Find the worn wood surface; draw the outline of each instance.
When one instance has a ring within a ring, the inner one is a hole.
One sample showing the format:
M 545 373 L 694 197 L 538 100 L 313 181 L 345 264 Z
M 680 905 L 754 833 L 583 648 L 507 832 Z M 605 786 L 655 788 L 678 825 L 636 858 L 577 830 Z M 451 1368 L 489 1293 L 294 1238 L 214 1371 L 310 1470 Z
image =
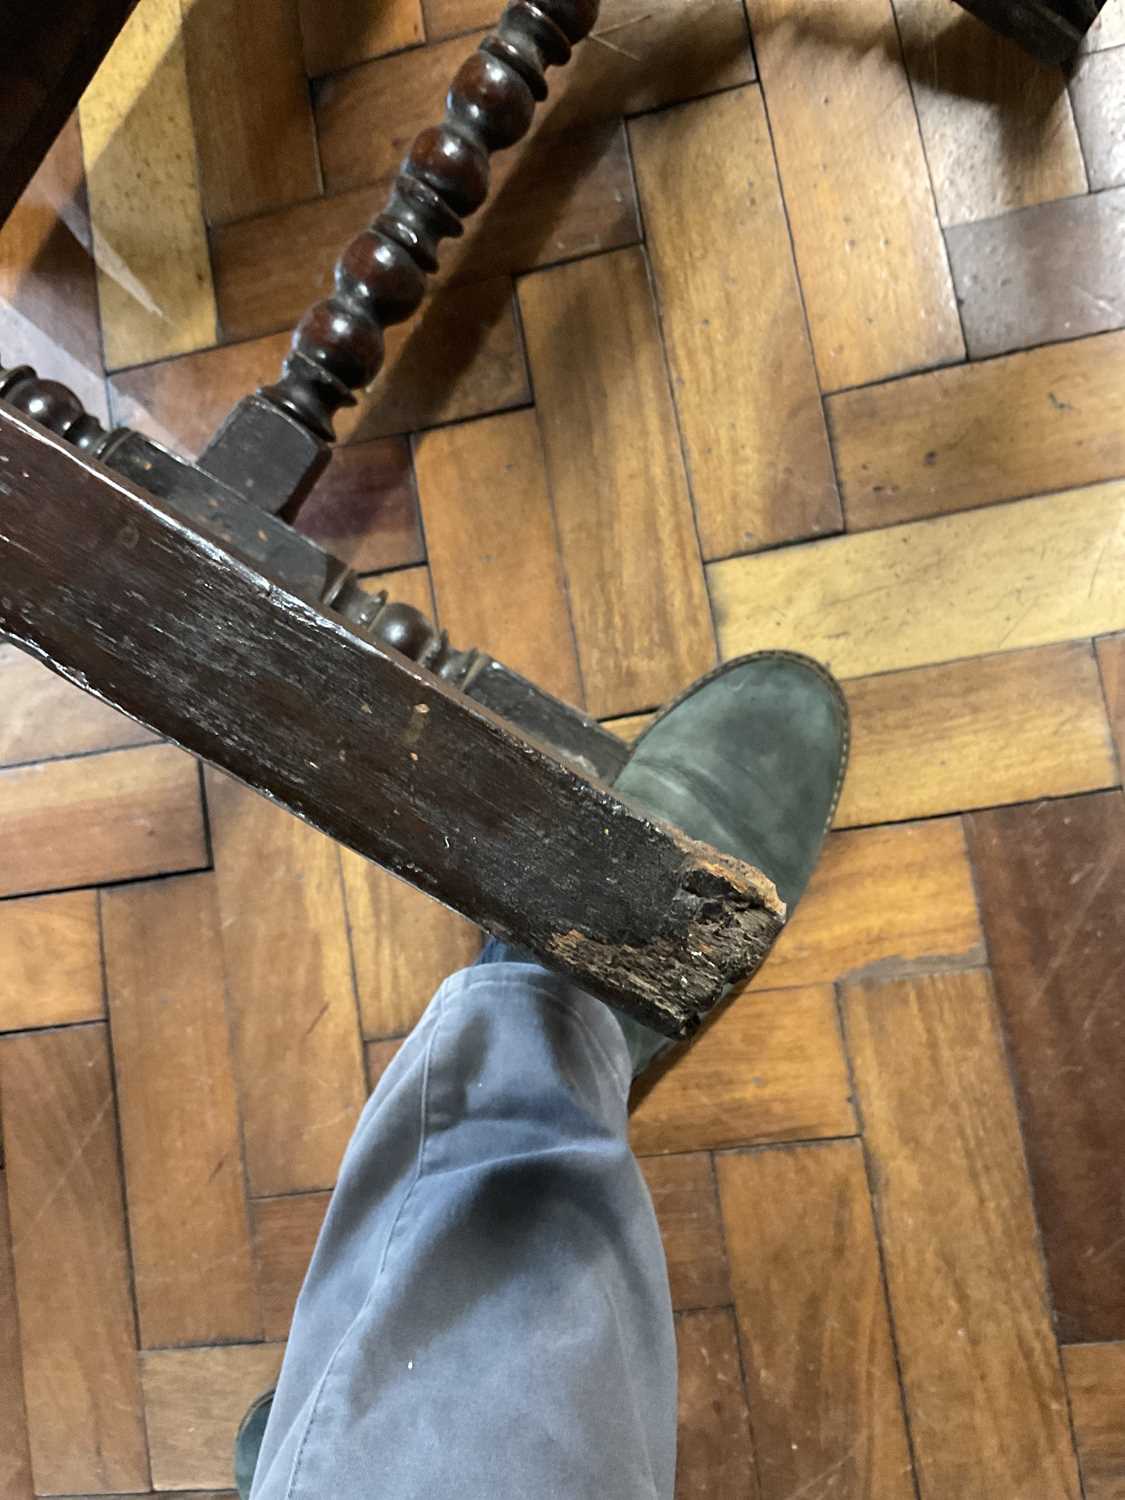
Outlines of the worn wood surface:
M 362 574 L 421 563 L 426 556 L 408 443 L 399 436 L 355 444 L 339 450 L 299 514 L 296 528 Z
M 141 744 L 152 737 L 145 728 L 62 679 L 14 645 L 0 644 L 0 695 L 5 707 L 0 722 L 0 767 Z
M 1083 59 L 1072 78 L 1070 86 L 1077 125 L 1088 169 L 1090 188 L 1096 191 L 1125 184 L 1125 51 L 1119 47 L 1113 50 L 1095 53 Z
M 676 1500 L 761 1500 L 734 1319 L 729 1308 L 684 1313 L 675 1320 L 679 1366 L 679 1401 Z
M 149 1469 L 135 1353 L 135 1336 L 109 1048 L 104 1024 L 0 1037 L 0 1082 L 23 1373 L 35 1490 L 39 1494 L 148 1489 Z
M 861 1146 L 846 1142 L 723 1155 L 717 1165 L 763 1500 L 784 1500 L 800 1493 L 915 1500 L 910 1457 Z
M 4 1172 L 0 1169 L 0 1484 L 9 1500 L 32 1500 L 33 1488 L 19 1335 L 18 1312 L 11 1245 L 11 1233 L 7 1186 Z
M 246 1340 L 259 1337 L 261 1328 L 248 1228 L 240 1131 L 227 1020 L 221 942 L 213 874 L 114 888 L 101 896 L 107 985 L 140 1340 L 147 1347 Z
M 1097 656 L 1109 718 L 1111 731 L 1115 738 L 1119 767 L 1125 767 L 1125 633 L 1101 638 L 1096 644 Z
M 0 1031 L 28 1029 L 99 1019 L 105 1012 L 96 892 L 77 891 L 60 894 L 0 902 L 0 953 L 5 961 L 0 966 Z
M 1122 1500 L 1125 1495 L 1125 1343 L 1114 1343 L 1065 1347 L 1062 1353 L 1086 1500 Z
M 287 1338 L 295 1304 L 328 1206 L 331 1193 L 324 1191 L 252 1200 L 250 1207 L 264 1335 L 269 1340 L 283 1340 Z
M 1060 1334 L 1064 1341 L 1125 1339 L 1125 1247 L 1120 1220 L 1125 1194 L 1125 1171 L 1116 1144 L 1118 1122 L 1125 1118 L 1125 1105 L 1119 1085 L 1125 1062 L 1125 1021 L 1119 1003 L 1125 954 L 1125 929 L 1119 911 L 1125 885 L 1125 800 L 1120 791 L 975 814 L 969 820 L 970 838 L 989 949 L 996 972 L 996 989 L 1016 1075 L 1024 1132 Z
M 705 1151 L 645 1158 L 640 1165 L 653 1200 L 665 1250 L 673 1306 L 676 1311 L 729 1305 L 731 1292 L 716 1186 L 711 1159 Z
M 1078 1500 L 1080 1489 L 1035 1220 L 1020 1144 L 1019 1124 L 988 976 L 979 971 L 849 987 L 844 994 L 846 1029 L 865 1129 L 917 1471 L 922 1494 L 1025 1499 L 1043 1495 Z
M 339 0 L 328 6 L 317 0 L 299 0 L 300 23 L 303 37 L 305 66 L 310 76 L 321 75 L 387 53 L 396 52 L 421 43 L 425 38 L 420 0 Z

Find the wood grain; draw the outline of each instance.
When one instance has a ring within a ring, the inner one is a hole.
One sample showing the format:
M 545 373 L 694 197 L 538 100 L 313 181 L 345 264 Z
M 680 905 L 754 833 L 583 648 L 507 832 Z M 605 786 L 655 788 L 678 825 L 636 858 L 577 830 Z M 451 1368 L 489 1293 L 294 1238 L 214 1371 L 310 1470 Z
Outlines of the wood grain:
M 961 819 L 950 818 L 831 834 L 806 893 L 754 983 L 756 989 L 767 990 L 834 982 L 847 977 L 900 973 L 984 962 L 982 937 Z
M 858 1133 L 832 990 L 824 985 L 800 989 L 735 994 L 725 1011 L 657 1079 L 640 1083 L 630 1123 L 630 1143 L 637 1154 L 717 1148 L 759 1142 L 809 1139 Z
M 196 161 L 179 0 L 145 0 L 133 14 L 84 95 L 79 108 L 98 279 L 98 289 L 106 368 L 115 369 L 202 347 L 215 341 L 216 315 Z
M 816 377 L 761 92 L 750 87 L 632 122 L 630 132 L 647 234 L 704 558 L 715 558 L 843 528 Z M 716 237 L 711 216 L 716 203 L 723 204 L 723 233 Z
M 80 891 L 0 902 L 0 952 L 5 960 L 0 967 L 0 1031 L 62 1025 L 98 1019 L 105 1013 L 96 892 Z
M 248 1340 L 259 1336 L 261 1328 L 250 1243 L 238 1115 L 225 1005 L 225 989 L 214 875 L 206 874 L 113 889 L 101 894 L 107 983 L 141 1347 Z
M 388 1039 L 380 1041 L 368 1041 L 364 1043 L 365 1067 L 369 1092 L 373 1092 L 378 1086 L 402 1044 L 402 1039 Z
M 4 1172 L 0 1169 L 0 1490 L 8 1500 L 33 1500 L 33 1487 L 18 1324 L 18 1312 L 11 1247 L 7 1186 Z
M 873 982 L 844 991 L 847 1034 L 877 1191 L 875 1197 L 921 1492 L 984 1500 L 997 1494 L 1027 1500 L 1043 1495 L 1078 1500 L 1080 1489 L 1020 1133 L 988 976 L 981 970 L 881 984 Z
M 331 1196 L 328 1191 L 252 1200 L 251 1213 L 259 1292 L 265 1337 L 270 1340 L 285 1340 L 288 1336 L 294 1308 Z
M 1118 776 L 1094 654 L 1088 642 L 1079 641 L 853 680 L 845 685 L 852 733 L 849 767 L 835 821 L 837 827 L 889 822 L 1104 788 L 1117 784 Z
M 833 396 L 827 406 L 849 530 L 864 530 L 1120 477 L 1125 473 L 1125 441 L 1114 418 L 1117 392 L 1125 380 L 1125 333 L 1111 333 L 927 374 Z
M 837 675 L 845 678 L 1111 632 L 1125 627 L 1125 524 L 1125 484 L 1115 483 L 817 543 L 811 546 L 711 564 L 708 577 L 724 660 L 752 649 L 800 649 L 825 661 Z
M 1109 717 L 1110 726 L 1116 742 L 1119 770 L 1125 770 L 1125 633 L 1102 638 L 1096 644 L 1097 655 Z
M 557 548 L 556 526 L 535 413 L 530 410 L 440 429 L 419 437 L 414 450 L 431 573 L 442 625 L 456 642 L 481 648 L 561 699 L 581 706 L 583 697 L 566 589 Z
M 954 298 L 908 82 L 904 72 L 890 0 L 859 0 L 847 6 L 824 6 L 817 0 L 759 0 L 754 11 L 754 38 L 821 383 L 829 391 L 960 359 L 963 347 Z
M 314 539 L 361 574 L 423 562 L 425 551 L 409 446 L 402 438 L 387 438 L 346 446 L 336 451 L 329 466 L 299 513 L 295 529 Z
M 716 1161 L 763 1500 L 784 1500 L 802 1494 L 913 1500 L 915 1491 L 861 1146 L 856 1141 L 724 1155 Z
M 517 150 L 493 159 L 491 195 L 487 207 L 467 222 L 465 237 L 441 247 L 441 284 L 487 279 L 638 242 L 640 226 L 624 125 L 612 120 L 545 136 L 535 135 Z M 227 340 L 255 337 L 295 323 L 308 305 L 331 287 L 333 264 L 343 245 L 384 206 L 391 182 L 383 181 L 218 228 L 211 237 L 220 321 Z M 300 243 L 301 255 L 278 256 L 277 243 Z
M 999 1001 L 1015 1071 L 1024 1133 L 1061 1339 L 1086 1341 L 1125 1338 L 1125 1253 L 1120 1208 L 1125 1192 L 1125 1170 L 1115 1143 L 1125 1110 L 1119 1085 L 1125 1063 L 1125 1024 L 1118 1003 L 1125 954 L 1125 931 L 1120 920 L 1120 893 L 1125 887 L 1125 801 L 1118 791 L 972 815 L 969 821 L 971 847 Z
M 730 1309 L 688 1312 L 676 1318 L 679 1382 L 676 1500 L 760 1500 L 738 1345 L 737 1327 Z
M 1125 51 L 1121 47 L 1109 51 L 1092 53 L 1080 62 L 1070 82 L 1071 95 L 1079 134 L 1089 174 L 1090 189 L 1096 191 L 1122 184 L 1125 178 Z
M 0 644 L 0 695 L 5 707 L 0 722 L 0 766 L 5 766 L 142 744 L 154 738 L 149 731 L 89 694 L 82 691 L 13 645 Z
M 1121 328 L 1125 323 L 1125 187 L 1038 206 L 988 221 L 954 227 L 946 236 L 970 358 L 979 359 L 1013 350 Z M 1069 273 L 1063 278 L 1051 274 L 1065 255 Z
M 135 1354 L 135 1334 L 110 1061 L 104 1024 L 0 1037 L 0 1094 L 3 1100 L 7 1179 L 34 1490 L 39 1494 L 148 1489 L 149 1472 Z
M 160 745 L 0 771 L 0 821 L 6 855 L 0 873 L 0 896 L 53 890 L 202 867 L 208 862 L 197 768 L 193 760 L 175 747 Z
M 642 252 L 628 250 L 533 275 L 520 282 L 520 301 L 533 372 L 547 468 L 571 599 L 578 653 L 590 712 L 599 717 L 634 712 L 665 700 L 714 664 L 713 638 L 696 533 L 655 313 Z
M 224 1488 L 233 1484 L 233 1444 L 238 1427 L 251 1402 L 274 1384 L 284 1348 L 277 1344 L 251 1344 L 209 1348 L 148 1352 L 142 1355 L 141 1370 L 154 1485 L 160 1489 Z
M 371 58 L 417 45 L 425 40 L 420 0 L 334 0 L 330 5 L 318 0 L 299 0 L 300 23 L 303 36 L 305 66 L 310 77 L 333 72 Z
M 222 223 L 317 195 L 320 185 L 311 108 L 303 65 L 298 0 L 182 0 L 188 84 L 204 211 L 209 223 Z
M 1086 1500 L 1125 1500 L 1125 1343 L 1067 1346 L 1062 1353 Z
M 337 851 L 329 839 L 229 778 L 209 769 L 206 780 L 213 841 L 228 1000 L 233 1026 L 237 1085 L 249 1188 L 255 1197 L 330 1187 L 365 1097 L 362 1057 Z
M 666 1258 L 673 1306 L 676 1311 L 729 1305 L 731 1294 L 715 1181 L 710 1157 L 704 1151 L 643 1159 L 641 1166 L 655 1208 Z
M 939 214 L 944 225 L 991 217 L 1022 207 L 1086 192 L 1086 174 L 1064 77 L 1059 70 L 1043 67 L 1019 46 L 952 8 L 945 0 L 894 0 L 906 64 L 910 76 Z

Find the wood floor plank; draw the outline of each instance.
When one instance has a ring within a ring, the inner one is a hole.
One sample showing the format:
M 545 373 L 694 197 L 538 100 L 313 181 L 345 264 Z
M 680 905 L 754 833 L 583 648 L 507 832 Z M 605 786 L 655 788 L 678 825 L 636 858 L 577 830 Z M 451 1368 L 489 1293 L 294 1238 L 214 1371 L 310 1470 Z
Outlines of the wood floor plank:
M 827 840 L 824 852 L 804 897 L 752 986 L 759 991 L 836 982 L 844 978 L 974 965 L 985 959 L 962 822 L 958 817 L 918 823 L 834 833 Z
M 844 993 L 847 1034 L 877 1191 L 875 1198 L 921 1493 L 981 1500 L 1000 1494 L 1013 1500 L 1078 1500 L 1080 1490 L 1016 1110 L 987 972 L 979 971 L 849 987 Z
M 1125 930 L 1120 919 L 1121 892 L 1125 889 L 1125 799 L 1119 791 L 974 814 L 969 819 L 970 841 L 998 998 L 1014 1066 L 1026 1144 L 1061 1338 L 1065 1342 L 1125 1338 L 1125 1241 L 1122 1237 L 1121 1204 L 1125 1197 L 1125 1168 L 1117 1145 L 1125 1117 L 1120 1081 L 1125 1067 L 1125 1027 L 1119 1003 L 1125 959 Z
M 606 0 L 593 39 L 581 45 L 570 66 L 550 76 L 551 100 L 542 107 L 536 133 L 556 135 L 562 130 L 636 113 L 753 80 L 754 72 L 745 15 L 739 0 L 667 0 L 657 9 L 643 0 Z M 393 173 L 417 132 L 438 120 L 449 80 L 483 34 L 474 28 L 492 26 L 499 12 L 490 0 L 471 16 L 463 0 L 451 0 L 463 11 L 454 30 L 472 32 L 427 47 L 371 62 L 324 80 L 313 92 L 326 188 L 330 193 L 382 179 Z M 431 5 L 427 19 L 431 41 L 447 31 Z M 393 128 L 371 130 L 372 118 L 384 118 Z M 531 142 L 524 141 L 515 153 L 526 153 Z
M 369 1041 L 364 1043 L 366 1074 L 369 1092 L 373 1092 L 378 1086 L 402 1044 L 402 1039 L 388 1039 L 380 1041 Z
M 1089 642 L 1077 641 L 858 679 L 845 684 L 852 734 L 849 767 L 835 821 L 836 828 L 890 822 L 1106 788 L 1119 780 L 1095 658 Z
M 207 780 L 229 1005 L 233 1022 L 236 1074 L 249 1188 L 255 1197 L 329 1187 L 334 1183 L 340 1159 L 365 1098 L 363 1067 L 337 847 L 318 832 L 219 772 L 208 771 Z
M 99 1019 L 105 1011 L 96 892 L 77 891 L 62 894 L 11 900 L 0 903 L 0 1031 L 62 1025 Z
M 728 1308 L 687 1312 L 676 1319 L 679 1383 L 676 1500 L 760 1500 L 734 1316 Z
M 284 1348 L 280 1344 L 247 1344 L 193 1349 L 145 1352 L 140 1360 L 154 1484 L 159 1489 L 222 1489 L 233 1484 L 233 1444 L 239 1423 L 252 1401 L 274 1384 Z
M 149 1473 L 141 1395 L 136 1373 L 135 1334 L 109 1048 L 104 1023 L 0 1038 L 0 1090 L 25 1392 L 34 1483 L 37 1494 L 148 1489 Z
M 1071 97 L 1088 170 L 1090 190 L 1097 191 L 1125 183 L 1125 48 L 1119 47 L 1113 50 L 1092 53 L 1080 62 L 1070 81 Z
M 531 275 L 520 283 L 520 302 L 534 377 L 538 411 L 589 712 L 600 717 L 634 712 L 665 700 L 713 665 L 714 643 L 693 515 L 644 255 L 640 250 L 626 250 Z
M 33 1500 L 33 1485 L 19 1336 L 18 1313 L 12 1256 L 7 1187 L 4 1172 L 0 1169 L 0 1492 L 9 1500 Z
M 1042 205 L 981 222 L 953 227 L 946 236 L 969 355 L 973 359 L 1125 327 L 1125 187 Z M 1065 277 L 1052 274 L 1061 262 L 1068 266 Z
M 179 0 L 142 0 L 82 97 L 79 110 L 98 278 L 98 290 L 106 368 L 115 369 L 207 346 L 216 340 L 216 315 L 196 159 Z
M 724 1013 L 654 1082 L 640 1084 L 630 1123 L 630 1141 L 637 1154 L 708 1149 L 771 1141 L 801 1140 L 858 1133 L 832 987 L 823 985 L 791 990 L 735 994 Z
M 418 45 L 425 40 L 420 0 L 334 0 L 330 5 L 321 0 L 299 0 L 300 23 L 303 36 L 305 68 L 311 78 L 354 65 L 365 60 Z
M 564 701 L 581 705 L 583 697 L 568 601 L 558 551 L 556 527 L 535 411 L 529 409 L 472 423 L 441 428 L 418 438 L 414 451 L 430 568 L 442 626 L 459 645 L 480 647 Z
M 717 563 L 707 569 L 724 660 L 747 651 L 777 647 L 804 651 L 825 661 L 837 675 L 845 678 L 1108 633 L 1125 627 L 1125 483 L 1089 488 Z
M 1059 71 L 1045 68 L 1012 41 L 969 21 L 944 0 L 894 0 L 906 64 L 909 72 L 940 218 L 945 226 L 985 218 L 1037 203 L 1086 192 L 1087 179 L 1064 77 Z
M 857 1141 L 722 1155 L 716 1161 L 763 1500 L 788 1500 L 797 1495 L 914 1500 L 915 1492 L 862 1150 Z
M 296 0 L 181 0 L 188 82 L 204 212 L 209 223 L 221 223 L 308 198 L 319 192 L 320 181 Z
M 288 1336 L 294 1308 L 331 1196 L 328 1191 L 252 1200 L 251 1213 L 260 1298 L 265 1337 L 270 1340 L 285 1340 Z
M 635 243 L 641 235 L 625 130 L 620 121 L 612 120 L 549 135 L 536 134 L 514 151 L 494 158 L 489 205 L 468 221 L 463 238 L 442 247 L 440 284 L 484 280 Z M 384 206 L 391 180 L 376 183 L 218 228 L 211 236 L 220 320 L 226 340 L 252 338 L 296 323 L 307 307 L 332 285 L 332 266 L 345 245 Z M 278 243 L 300 243 L 301 255 L 277 256 Z
M 0 767 L 145 743 L 155 738 L 150 731 L 56 674 L 15 645 L 0 643 L 0 698 L 5 706 L 0 721 Z
M 705 1151 L 647 1158 L 640 1164 L 654 1204 L 666 1256 L 673 1306 L 676 1311 L 729 1305 L 731 1294 L 715 1181 L 710 1157 Z
M 362 574 L 421 563 L 426 557 L 409 446 L 403 438 L 393 437 L 340 447 L 299 514 L 296 529 L 311 537 Z
M 1069 1346 L 1063 1349 L 1063 1365 L 1068 1388 L 1086 1500 L 1125 1500 L 1125 1343 Z
M 107 983 L 141 1347 L 251 1340 L 260 1336 L 261 1326 L 250 1241 L 236 1095 L 227 1019 L 215 876 L 205 874 L 118 888 L 101 893 Z
M 56 890 L 198 868 L 208 862 L 196 761 L 176 747 L 159 745 L 0 771 L 0 828 L 6 856 L 0 868 L 0 896 Z
M 760 0 L 754 7 L 754 38 L 821 383 L 829 391 L 960 359 L 964 352 L 952 287 L 909 86 L 902 63 L 891 0 L 858 0 L 850 5 L 826 7 L 817 0 Z
M 843 528 L 815 370 L 761 92 L 748 87 L 632 122 L 630 134 L 662 319 L 704 558 L 715 558 Z M 715 236 L 711 215 L 716 202 L 724 203 L 723 234 Z
M 1111 727 L 1116 742 L 1119 768 L 1125 772 L 1125 633 L 1104 637 L 1096 643 L 1097 654 Z
M 1125 476 L 1125 440 L 1116 421 L 1117 393 L 1125 380 L 1125 334 L 1118 331 L 844 393 L 830 398 L 827 407 L 849 530 L 865 530 Z

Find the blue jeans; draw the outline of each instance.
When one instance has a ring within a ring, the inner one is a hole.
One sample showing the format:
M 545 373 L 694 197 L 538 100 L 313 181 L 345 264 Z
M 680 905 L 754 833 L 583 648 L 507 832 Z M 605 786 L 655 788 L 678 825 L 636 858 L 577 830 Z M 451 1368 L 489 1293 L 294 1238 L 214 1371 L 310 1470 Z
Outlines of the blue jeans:
M 610 1009 L 534 963 L 495 962 L 464 970 L 446 981 L 382 1078 L 356 1129 L 301 1294 L 254 1482 L 256 1500 L 672 1500 L 675 1468 L 676 1354 L 666 1267 L 651 1200 L 626 1138 L 630 1063 L 623 1034 Z

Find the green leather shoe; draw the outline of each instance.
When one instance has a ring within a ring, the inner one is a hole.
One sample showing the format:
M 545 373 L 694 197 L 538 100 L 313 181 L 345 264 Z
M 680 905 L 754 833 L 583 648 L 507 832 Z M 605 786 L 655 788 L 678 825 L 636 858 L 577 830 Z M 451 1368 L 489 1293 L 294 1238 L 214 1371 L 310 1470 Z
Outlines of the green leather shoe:
M 790 916 L 807 885 L 835 812 L 846 769 L 849 740 L 848 710 L 841 689 L 828 671 L 809 657 L 771 650 L 733 660 L 696 683 L 666 709 L 642 735 L 614 787 L 623 797 L 694 837 L 757 867 L 774 882 Z M 633 1060 L 634 1078 L 674 1043 L 620 1014 Z
M 240 1500 L 248 1500 L 266 1427 L 272 1406 L 275 1392 L 271 1389 L 257 1398 L 243 1417 L 235 1440 L 234 1457 L 234 1467 L 235 1481 Z

